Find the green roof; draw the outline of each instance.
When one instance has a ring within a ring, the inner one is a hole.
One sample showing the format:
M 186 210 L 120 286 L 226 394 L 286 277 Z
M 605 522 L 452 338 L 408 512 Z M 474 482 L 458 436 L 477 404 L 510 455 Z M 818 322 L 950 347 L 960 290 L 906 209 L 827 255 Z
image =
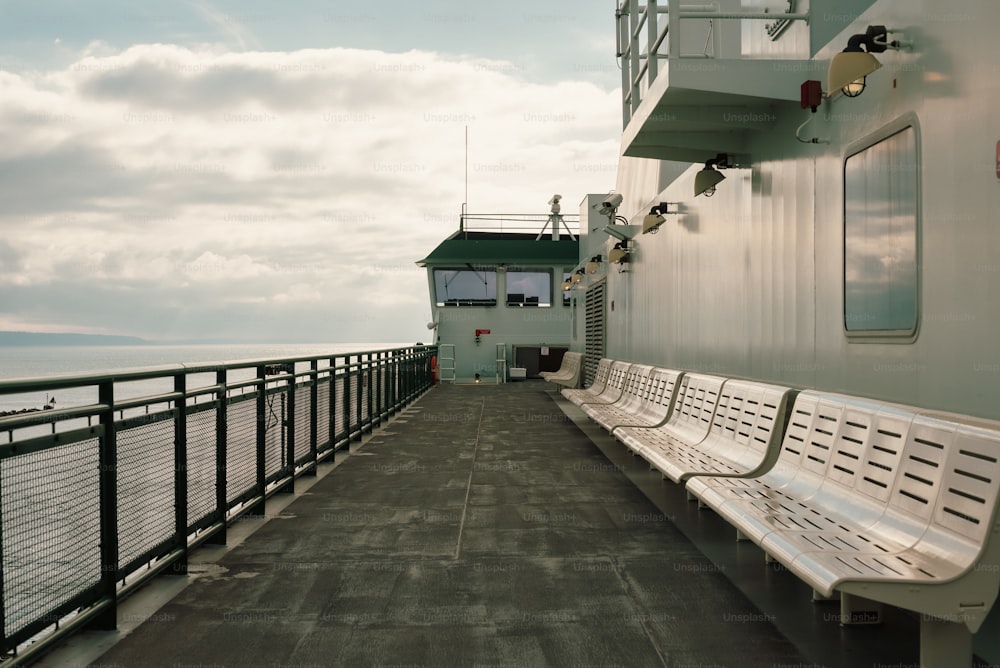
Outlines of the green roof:
M 486 265 L 576 265 L 579 257 L 579 242 L 567 235 L 554 242 L 549 234 L 536 241 L 536 234 L 525 234 L 470 232 L 460 231 L 440 244 L 424 259 L 417 261 L 418 266 L 450 266 L 471 264 Z

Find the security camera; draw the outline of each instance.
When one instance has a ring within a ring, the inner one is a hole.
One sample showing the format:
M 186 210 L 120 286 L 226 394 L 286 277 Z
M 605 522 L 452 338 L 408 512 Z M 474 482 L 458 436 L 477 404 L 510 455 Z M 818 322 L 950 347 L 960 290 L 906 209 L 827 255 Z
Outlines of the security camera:
M 550 212 L 555 215 L 559 214 L 561 210 L 560 201 L 562 197 L 560 194 L 554 194 L 548 203 L 551 207 Z
M 622 203 L 623 199 L 623 195 L 616 193 L 612 193 L 605 197 L 603 201 L 602 201 L 598 210 L 601 215 L 611 215 L 617 210 Z

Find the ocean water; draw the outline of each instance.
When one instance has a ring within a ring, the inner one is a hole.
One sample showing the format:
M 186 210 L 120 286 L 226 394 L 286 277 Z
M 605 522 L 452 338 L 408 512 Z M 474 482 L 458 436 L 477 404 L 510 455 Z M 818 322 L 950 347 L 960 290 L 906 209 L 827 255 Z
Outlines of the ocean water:
M 332 355 L 409 346 L 413 343 L 332 343 L 328 344 L 216 344 L 100 346 L 0 346 L 0 381 L 15 379 L 83 374 L 175 364 L 216 363 L 244 360 L 259 360 L 312 355 Z M 97 402 L 96 386 L 46 391 L 36 391 L 20 394 L 0 394 L 0 411 L 40 408 L 54 398 L 56 408 Z M 121 384 L 115 391 L 119 397 L 143 396 L 172 390 L 172 382 L 168 379 Z M 201 374 L 188 378 L 189 387 L 214 384 L 214 374 Z M 231 373 L 230 380 L 253 377 L 252 370 Z

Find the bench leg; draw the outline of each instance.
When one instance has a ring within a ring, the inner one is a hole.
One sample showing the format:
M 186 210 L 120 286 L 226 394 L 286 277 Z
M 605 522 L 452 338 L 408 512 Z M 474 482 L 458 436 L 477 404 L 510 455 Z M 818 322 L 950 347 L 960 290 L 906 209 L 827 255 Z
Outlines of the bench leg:
M 736 539 L 738 542 L 742 541 L 746 541 L 750 539 L 738 528 L 736 530 Z
M 836 591 L 835 590 L 831 596 L 826 596 L 817 591 L 813 588 L 812 593 L 811 601 L 817 603 L 821 602 L 825 602 L 840 601 L 840 592 Z
M 965 624 L 947 621 L 922 614 L 920 625 L 920 664 L 922 668 L 955 668 L 972 666 L 972 635 Z
M 856 595 L 841 593 L 841 610 L 840 621 L 841 625 L 860 625 L 879 624 L 882 620 L 882 604 Z

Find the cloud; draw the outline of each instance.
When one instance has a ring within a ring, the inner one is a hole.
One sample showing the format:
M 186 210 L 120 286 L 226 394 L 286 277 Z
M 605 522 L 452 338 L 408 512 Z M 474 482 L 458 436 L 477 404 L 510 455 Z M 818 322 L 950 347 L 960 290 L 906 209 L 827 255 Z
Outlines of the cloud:
M 422 50 L 398 54 L 347 48 L 235 53 L 150 43 L 111 53 L 103 46 L 57 72 L 0 72 L 0 139 L 6 151 L 0 159 L 0 222 L 6 234 L 0 248 L 0 289 L 12 296 L 0 305 L 0 322 L 35 323 L 40 329 L 56 323 L 82 331 L 104 330 L 155 338 L 308 336 L 324 340 L 398 340 L 402 331 L 418 337 L 430 313 L 425 277 L 413 264 L 456 228 L 465 188 L 465 135 L 469 134 L 468 184 L 471 211 L 545 213 L 551 192 L 564 193 L 567 212 L 588 192 L 604 192 L 613 186 L 619 128 L 617 95 L 577 80 L 544 85 L 526 81 L 500 60 L 448 57 Z

